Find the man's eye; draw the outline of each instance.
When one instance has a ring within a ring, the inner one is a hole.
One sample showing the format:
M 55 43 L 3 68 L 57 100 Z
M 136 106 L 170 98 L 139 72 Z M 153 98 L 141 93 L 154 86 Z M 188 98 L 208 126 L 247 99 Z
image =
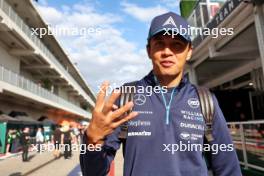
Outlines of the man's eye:
M 181 50 L 185 48 L 185 44 L 179 42 L 175 42 L 174 44 L 173 42 L 173 48 L 177 50 Z
M 183 47 L 184 45 L 182 43 L 176 42 L 172 44 L 174 45 L 173 46 L 178 48 L 179 47 Z
M 160 41 L 157 41 L 154 45 L 155 47 L 160 48 L 164 46 L 164 43 Z

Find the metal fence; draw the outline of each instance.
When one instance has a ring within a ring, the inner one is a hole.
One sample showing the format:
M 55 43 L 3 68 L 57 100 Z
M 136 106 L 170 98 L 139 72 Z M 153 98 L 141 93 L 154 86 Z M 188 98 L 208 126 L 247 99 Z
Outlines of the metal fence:
M 235 122 L 232 122 L 228 123 L 228 127 L 234 143 L 240 163 L 240 164 L 245 166 L 245 168 L 251 168 L 256 169 L 260 171 L 264 171 L 264 119 L 259 121 Z
M 3 81 L 12 85 L 23 89 L 29 92 L 46 99 L 59 104 L 68 108 L 74 110 L 80 114 L 81 114 L 86 117 L 91 113 L 87 111 L 86 111 L 75 105 L 51 92 L 30 80 L 7 69 L 0 65 L 0 81 Z

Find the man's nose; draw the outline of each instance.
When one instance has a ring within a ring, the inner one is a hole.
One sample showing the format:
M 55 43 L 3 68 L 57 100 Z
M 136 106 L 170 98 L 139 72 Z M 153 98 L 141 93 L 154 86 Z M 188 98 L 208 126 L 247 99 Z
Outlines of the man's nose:
M 162 57 L 166 57 L 174 55 L 173 54 L 172 50 L 167 46 L 165 46 L 162 53 Z

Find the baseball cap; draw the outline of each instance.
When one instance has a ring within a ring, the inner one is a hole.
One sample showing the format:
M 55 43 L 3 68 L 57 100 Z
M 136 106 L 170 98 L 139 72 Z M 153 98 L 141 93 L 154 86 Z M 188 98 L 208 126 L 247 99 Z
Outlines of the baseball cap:
M 187 21 L 184 18 L 177 14 L 173 12 L 169 12 L 155 17 L 152 21 L 150 27 L 148 37 L 148 41 L 155 35 L 161 32 L 166 31 L 178 31 L 177 35 L 179 35 L 189 42 L 191 42 L 191 38 L 187 31 L 188 31 L 188 27 L 189 25 Z M 183 30 L 179 29 L 181 28 L 185 30 Z M 184 32 L 179 32 L 181 31 L 186 31 Z

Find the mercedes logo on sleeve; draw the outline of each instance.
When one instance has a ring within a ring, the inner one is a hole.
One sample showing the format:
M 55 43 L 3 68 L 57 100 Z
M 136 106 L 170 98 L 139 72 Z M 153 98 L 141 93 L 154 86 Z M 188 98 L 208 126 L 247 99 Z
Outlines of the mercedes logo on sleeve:
M 146 97 L 142 94 L 135 94 L 134 97 L 134 103 L 137 105 L 143 105 L 146 101 Z

